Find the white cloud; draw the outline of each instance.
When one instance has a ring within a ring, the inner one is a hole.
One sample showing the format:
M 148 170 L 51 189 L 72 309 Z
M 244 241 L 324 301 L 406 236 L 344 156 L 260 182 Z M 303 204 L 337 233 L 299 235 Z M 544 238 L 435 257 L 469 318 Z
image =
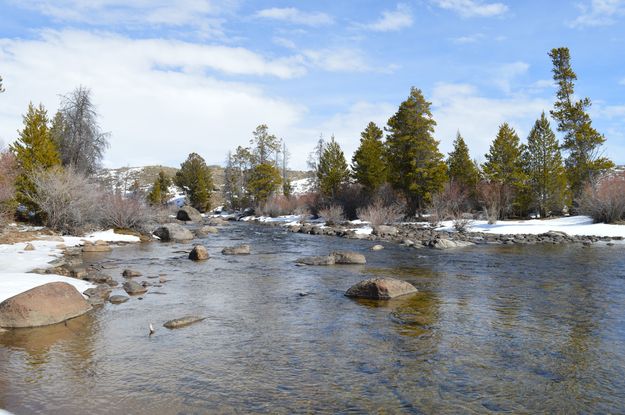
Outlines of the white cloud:
M 270 8 L 261 10 L 256 13 L 256 16 L 262 18 L 274 19 L 291 23 L 314 27 L 332 24 L 334 19 L 326 13 L 318 12 L 307 12 L 291 7 L 286 8 Z
M 507 94 L 511 93 L 512 89 L 513 83 L 519 76 L 526 74 L 529 68 L 529 64 L 520 61 L 501 65 L 493 70 L 491 82 Z
M 394 11 L 383 11 L 381 18 L 377 21 L 366 26 L 368 29 L 381 32 L 396 31 L 412 26 L 413 22 L 412 13 L 409 6 L 399 3 Z
M 433 0 L 438 6 L 444 9 L 453 11 L 464 17 L 490 17 L 502 15 L 508 10 L 508 6 L 499 2 L 486 2 L 479 0 Z
M 317 67 L 326 71 L 333 72 L 366 72 L 372 70 L 365 58 L 360 50 L 348 48 L 329 48 L 325 49 L 312 50 L 312 49 L 302 51 L 303 59 L 309 66 Z
M 613 24 L 616 22 L 617 18 L 625 16 L 625 0 L 590 0 L 590 4 L 581 4 L 578 6 L 582 12 L 575 20 L 571 22 L 571 27 L 585 27 L 604 26 Z
M 625 78 L 624 78 L 620 80 L 619 83 L 621 85 L 625 85 Z
M 553 103 L 546 99 L 517 96 L 513 98 L 494 98 L 483 96 L 475 86 L 463 84 L 439 83 L 434 87 L 432 98 L 433 107 L 432 112 L 437 123 L 436 138 L 441 141 L 440 150 L 446 154 L 451 151 L 456 132 L 459 130 L 467 142 L 471 153 L 471 157 L 482 160 L 497 132 L 498 128 L 503 122 L 507 122 L 513 126 L 520 137 L 524 140 L 533 124 L 543 111 L 548 111 Z
M 484 39 L 484 35 L 480 33 L 458 37 L 452 39 L 452 42 L 456 44 L 469 44 L 476 43 L 483 39 Z
M 139 0 L 135 1 L 115 0 L 23 0 L 15 3 L 19 6 L 34 10 L 60 21 L 86 23 L 97 26 L 115 26 L 120 25 L 134 27 L 141 27 L 149 25 L 167 26 L 179 28 L 191 28 L 205 36 L 223 36 L 222 28 L 223 20 L 218 16 L 236 9 L 237 0 L 223 0 L 218 2 L 211 0 Z
M 192 151 L 198 152 L 210 163 L 221 163 L 227 151 L 237 143 L 245 144 L 257 124 L 266 123 L 276 130 L 288 131 L 300 122 L 306 108 L 283 99 L 269 96 L 260 88 L 250 83 L 222 81 L 206 74 L 204 68 L 213 68 L 223 72 L 254 75 L 289 76 L 298 71 L 297 66 L 286 62 L 270 61 L 244 49 L 204 46 L 160 40 L 135 40 L 104 34 L 68 32 L 49 32 L 40 40 L 0 39 L 0 59 L 3 63 L 2 73 L 7 89 L 0 100 L 0 139 L 6 143 L 14 141 L 29 101 L 44 103 L 52 115 L 56 109 L 59 93 L 66 93 L 81 84 L 91 88 L 102 128 L 111 132 L 111 146 L 106 155 L 106 164 L 115 166 L 153 164 L 178 165 Z

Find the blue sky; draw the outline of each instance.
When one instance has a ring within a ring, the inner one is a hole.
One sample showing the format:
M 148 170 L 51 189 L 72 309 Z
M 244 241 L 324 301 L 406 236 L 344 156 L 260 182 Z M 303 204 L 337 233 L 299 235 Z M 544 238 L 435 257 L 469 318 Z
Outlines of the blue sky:
M 370 120 L 383 126 L 413 85 L 421 89 L 432 104 L 441 151 L 448 153 L 457 129 L 464 135 L 473 156 L 481 161 L 501 122 L 510 122 L 524 140 L 535 119 L 552 107 L 554 94 L 548 50 L 564 45 L 571 49 L 573 67 L 578 76 L 576 94 L 591 97 L 593 123 L 608 138 L 604 153 L 621 165 L 625 160 L 625 0 L 531 1 L 450 0 L 374 1 L 286 1 L 123 0 L 0 0 L 0 69 L 7 91 L 0 96 L 0 138 L 5 144 L 14 140 L 28 102 L 43 103 L 51 113 L 57 109 L 59 96 L 82 84 L 91 88 L 103 129 L 111 132 L 111 145 L 104 162 L 111 167 L 151 164 L 179 165 L 189 152 L 198 152 L 211 164 L 222 164 L 227 150 L 247 143 L 255 126 L 264 123 L 290 147 L 292 168 L 302 168 L 319 135 L 335 135 L 349 159 L 359 141 L 359 133 Z

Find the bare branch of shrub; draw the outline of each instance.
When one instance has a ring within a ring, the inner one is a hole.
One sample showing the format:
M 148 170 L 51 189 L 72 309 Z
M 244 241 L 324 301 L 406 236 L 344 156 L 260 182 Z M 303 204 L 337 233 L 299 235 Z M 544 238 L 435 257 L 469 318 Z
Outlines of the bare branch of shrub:
M 590 216 L 597 222 L 613 223 L 620 220 L 625 219 L 625 174 L 622 173 L 617 175 L 608 175 L 600 178 L 587 186 L 584 190 L 581 196 L 579 209 L 580 213 Z
M 120 192 L 110 193 L 103 194 L 101 219 L 100 224 L 105 228 L 120 228 L 129 229 L 141 232 L 148 232 L 156 217 L 155 212 L 146 205 L 142 198 L 136 197 L 123 197 Z
M 345 221 L 344 213 L 342 207 L 336 205 L 332 205 L 319 211 L 319 215 L 325 220 L 327 225 L 334 225 L 339 224 Z
M 395 204 L 389 205 L 385 205 L 381 199 L 377 199 L 374 203 L 364 208 L 357 209 L 357 216 L 362 220 L 370 223 L 374 227 L 381 225 L 394 223 L 401 219 L 403 215 L 402 212 L 403 211 L 402 207 Z

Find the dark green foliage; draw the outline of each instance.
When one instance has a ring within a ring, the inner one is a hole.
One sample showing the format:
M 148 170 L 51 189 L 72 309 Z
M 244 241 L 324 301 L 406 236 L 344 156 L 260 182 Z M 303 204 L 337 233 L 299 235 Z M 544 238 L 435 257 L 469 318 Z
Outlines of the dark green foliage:
M 338 195 L 342 185 L 347 182 L 349 176 L 349 172 L 343 151 L 332 135 L 330 142 L 325 146 L 319 162 L 317 173 L 317 177 L 319 184 L 319 189 L 323 197 L 328 198 L 333 201 Z
M 269 134 L 268 125 L 262 124 L 257 127 L 253 133 L 253 137 L 250 141 L 250 143 L 253 147 L 254 164 L 259 164 L 268 163 L 271 157 L 280 151 L 281 145 L 280 140 L 275 135 Z
M 186 161 L 181 164 L 181 168 L 176 174 L 174 178 L 174 183 L 178 186 L 185 190 L 188 197 L 189 204 L 200 211 L 204 212 L 210 209 L 210 199 L 213 187 L 213 183 L 211 171 L 202 157 L 195 153 L 191 153 L 188 157 Z
M 387 131 L 391 134 L 387 137 L 386 146 L 389 174 L 389 180 L 393 187 L 403 193 L 406 199 L 408 207 L 408 215 L 414 215 L 418 210 L 420 214 L 431 200 L 433 194 L 441 190 L 446 180 L 446 172 L 447 168 L 438 147 L 439 142 L 433 138 L 435 123 L 430 109 L 431 103 L 426 101 L 419 89 L 412 87 L 409 98 L 402 102 L 397 112 L 389 119 Z
M 148 201 L 151 205 L 166 205 L 168 201 L 171 197 L 171 193 L 169 192 L 169 188 L 172 184 L 172 180 L 167 176 L 163 170 L 161 170 L 158 176 L 155 180 L 151 190 L 147 197 Z
M 500 127 L 496 137 L 490 147 L 489 153 L 485 155 L 487 161 L 483 165 L 483 172 L 486 179 L 490 182 L 499 186 L 501 197 L 499 205 L 499 218 L 514 212 L 519 213 L 525 209 L 525 201 L 523 198 L 523 192 L 526 181 L 526 175 L 524 171 L 523 160 L 524 147 L 514 129 L 504 122 Z
M 533 207 L 537 209 L 542 218 L 547 217 L 550 211 L 560 212 L 569 201 L 565 171 L 561 155 L 558 141 L 546 116 L 542 113 L 540 119 L 536 121 L 528 137 L 524 158 Z
M 367 193 L 372 194 L 386 181 L 387 177 L 386 161 L 384 157 L 383 131 L 374 123 L 370 122 L 361 134 L 360 146 L 355 152 L 352 159 L 352 175 L 357 182 L 362 185 Z
M 468 147 L 459 131 L 453 144 L 453 149 L 447 160 L 448 171 L 448 175 L 450 182 L 454 183 L 467 193 L 469 199 L 475 199 L 477 186 L 480 178 L 480 174 L 475 162 L 470 157 Z
M 10 147 L 16 158 L 16 163 L 20 173 L 16 180 L 16 197 L 18 202 L 24 205 L 32 211 L 37 212 L 38 208 L 32 201 L 32 196 L 36 190 L 31 177 L 35 172 L 48 169 L 61 163 L 57 148 L 50 135 L 47 112 L 41 103 L 37 108 L 30 103 L 26 114 L 23 118 L 24 127 L 19 133 L 19 137 Z
M 249 191 L 253 201 L 259 206 L 263 205 L 267 200 L 278 188 L 281 182 L 280 170 L 270 163 L 262 163 L 257 165 L 252 169 L 248 185 Z
M 551 49 L 550 55 L 553 65 L 553 77 L 558 86 L 557 99 L 551 112 L 552 117 L 558 122 L 558 131 L 565 133 L 562 147 L 568 154 L 565 163 L 570 186 L 574 197 L 579 197 L 586 184 L 595 178 L 604 171 L 614 166 L 607 157 L 601 157 L 601 146 L 605 141 L 605 137 L 592 127 L 592 121 L 587 111 L 591 104 L 590 98 L 575 100 L 574 91 L 574 82 L 577 77 L 571 66 L 569 49 L 565 47 Z

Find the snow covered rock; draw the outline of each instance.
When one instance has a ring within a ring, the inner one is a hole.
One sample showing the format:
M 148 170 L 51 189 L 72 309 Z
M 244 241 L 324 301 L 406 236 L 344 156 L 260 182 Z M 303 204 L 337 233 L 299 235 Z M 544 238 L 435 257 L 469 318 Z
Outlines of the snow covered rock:
M 0 304 L 0 327 L 11 328 L 35 327 L 55 324 L 82 315 L 92 308 L 74 286 L 64 282 L 52 282 L 38 286 L 7 299 Z
M 359 282 L 348 289 L 345 295 L 349 297 L 382 300 L 389 299 L 404 295 L 415 293 L 418 291 L 412 284 L 404 281 L 392 278 L 372 278 Z

